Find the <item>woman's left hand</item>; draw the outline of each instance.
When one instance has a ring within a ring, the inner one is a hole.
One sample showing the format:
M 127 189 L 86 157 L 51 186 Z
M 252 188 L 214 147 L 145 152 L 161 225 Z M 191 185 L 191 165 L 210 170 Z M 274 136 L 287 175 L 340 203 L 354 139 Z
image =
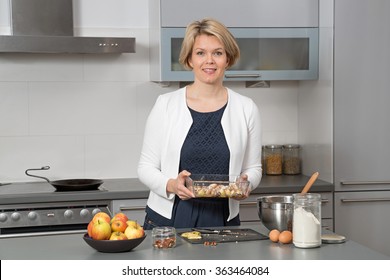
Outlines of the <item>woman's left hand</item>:
M 246 192 L 247 193 L 243 193 L 245 194 L 239 197 L 235 198 L 232 199 L 239 200 L 243 200 L 249 197 L 251 190 L 249 187 Z M 248 181 L 248 176 L 245 174 L 241 174 L 239 179 L 238 180 L 239 182 Z

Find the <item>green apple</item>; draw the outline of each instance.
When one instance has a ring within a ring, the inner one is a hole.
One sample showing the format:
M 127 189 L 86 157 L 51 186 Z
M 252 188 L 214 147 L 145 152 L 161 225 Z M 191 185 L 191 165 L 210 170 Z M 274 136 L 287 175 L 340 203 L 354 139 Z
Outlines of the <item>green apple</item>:
M 92 228 L 91 233 L 91 237 L 96 240 L 107 240 L 110 238 L 111 234 L 111 227 L 110 223 L 104 221 L 98 220 L 95 224 L 94 222 Z

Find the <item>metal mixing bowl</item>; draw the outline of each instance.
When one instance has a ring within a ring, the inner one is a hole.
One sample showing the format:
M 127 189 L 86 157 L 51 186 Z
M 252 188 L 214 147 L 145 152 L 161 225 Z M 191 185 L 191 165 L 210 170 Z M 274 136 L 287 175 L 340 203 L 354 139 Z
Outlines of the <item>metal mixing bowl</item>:
M 288 195 L 273 195 L 271 196 L 262 196 L 257 198 L 257 207 L 258 215 L 261 221 L 266 228 L 270 230 L 277 229 L 280 231 L 287 230 L 292 231 L 293 207 L 293 197 Z

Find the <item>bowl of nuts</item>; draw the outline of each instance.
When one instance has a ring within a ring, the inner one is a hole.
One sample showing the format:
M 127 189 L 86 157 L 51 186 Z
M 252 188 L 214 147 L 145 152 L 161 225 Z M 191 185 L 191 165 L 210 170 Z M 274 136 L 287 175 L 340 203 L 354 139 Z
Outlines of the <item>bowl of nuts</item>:
M 157 249 L 165 249 L 174 248 L 176 245 L 176 231 L 174 227 L 169 227 L 165 226 L 167 227 L 156 227 L 152 229 L 153 248 Z
M 187 188 L 191 190 L 197 198 L 236 198 L 238 199 L 246 197 L 248 191 L 250 186 L 250 182 L 242 180 L 240 176 L 225 175 L 215 174 L 194 174 L 186 178 L 186 184 Z

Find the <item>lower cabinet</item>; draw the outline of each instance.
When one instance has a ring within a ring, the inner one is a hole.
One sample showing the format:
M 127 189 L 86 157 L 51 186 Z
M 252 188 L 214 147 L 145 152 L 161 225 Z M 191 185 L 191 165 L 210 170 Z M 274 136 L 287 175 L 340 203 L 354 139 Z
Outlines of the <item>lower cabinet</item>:
M 337 233 L 344 235 L 348 239 L 355 241 L 368 247 L 384 254 L 390 256 L 390 243 L 388 239 L 390 231 L 390 191 L 369 191 L 365 192 L 335 192 L 335 229 Z
M 125 200 L 113 200 L 112 203 L 111 208 L 112 214 L 118 213 L 121 212 L 127 215 L 128 219 L 135 220 L 142 226 L 144 222 L 145 216 L 145 211 L 147 200 L 148 199 L 127 199 Z
M 242 225 L 248 225 L 259 224 L 260 229 L 264 231 L 268 231 L 261 223 L 257 211 L 257 198 L 263 195 L 291 195 L 291 193 L 286 193 L 282 194 L 253 194 L 249 196 L 249 198 L 240 202 L 240 219 Z M 333 197 L 332 192 L 322 192 L 321 195 L 321 222 L 322 228 L 328 230 L 333 231 L 334 227 L 333 226 Z

